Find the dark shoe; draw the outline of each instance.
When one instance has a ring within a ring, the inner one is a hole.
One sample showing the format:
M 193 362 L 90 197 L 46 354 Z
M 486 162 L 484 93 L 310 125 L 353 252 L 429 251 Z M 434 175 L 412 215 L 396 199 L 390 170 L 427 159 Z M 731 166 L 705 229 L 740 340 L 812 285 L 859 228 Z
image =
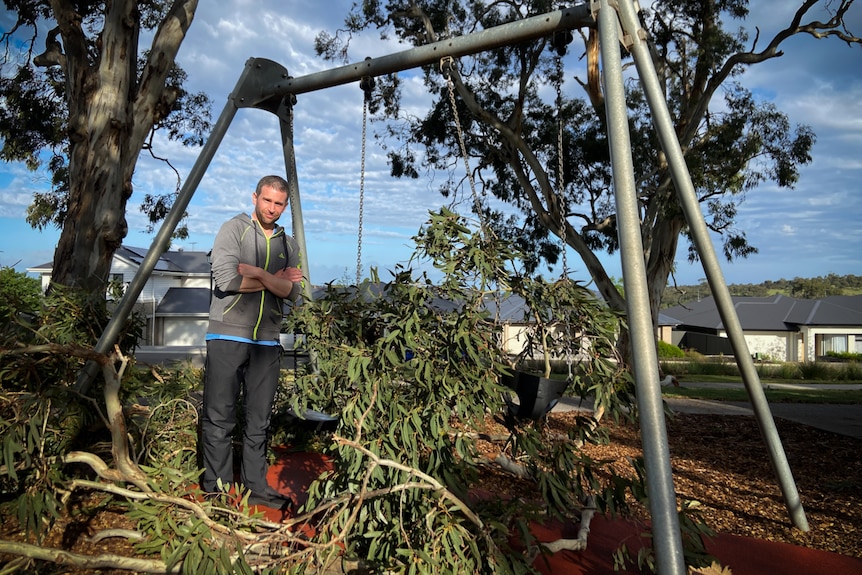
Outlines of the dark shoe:
M 281 511 L 289 511 L 293 506 L 293 502 L 291 498 L 273 491 L 269 493 L 257 493 L 253 492 L 248 495 L 248 505 L 251 506 L 259 505 L 264 506 Z

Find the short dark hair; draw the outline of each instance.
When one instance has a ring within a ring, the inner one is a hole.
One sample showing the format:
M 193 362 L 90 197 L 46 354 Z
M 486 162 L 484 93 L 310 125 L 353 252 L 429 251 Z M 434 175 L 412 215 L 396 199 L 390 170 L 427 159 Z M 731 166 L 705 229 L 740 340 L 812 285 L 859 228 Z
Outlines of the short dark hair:
M 289 187 L 287 181 L 279 175 L 266 175 L 258 183 L 255 190 L 255 195 L 259 196 L 263 187 L 270 187 L 289 195 Z

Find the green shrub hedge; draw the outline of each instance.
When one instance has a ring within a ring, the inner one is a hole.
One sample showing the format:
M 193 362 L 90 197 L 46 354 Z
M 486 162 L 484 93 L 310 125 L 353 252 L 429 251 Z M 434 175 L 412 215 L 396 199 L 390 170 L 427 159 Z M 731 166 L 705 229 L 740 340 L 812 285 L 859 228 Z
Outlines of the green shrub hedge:
M 669 343 L 659 340 L 657 350 L 659 358 L 685 358 L 685 352 L 679 347 Z

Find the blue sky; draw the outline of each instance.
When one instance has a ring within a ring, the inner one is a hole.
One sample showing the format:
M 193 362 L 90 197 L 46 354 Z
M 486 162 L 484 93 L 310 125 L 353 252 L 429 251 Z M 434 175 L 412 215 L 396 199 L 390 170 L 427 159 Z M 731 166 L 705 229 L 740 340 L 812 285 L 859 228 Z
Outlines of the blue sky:
M 727 283 L 748 283 L 824 275 L 829 273 L 862 275 L 862 53 L 860 47 L 805 36 L 792 39 L 783 46 L 784 56 L 750 68 L 741 80 L 760 98 L 770 101 L 789 115 L 792 124 L 809 124 L 817 135 L 813 164 L 803 167 L 800 181 L 792 191 L 767 184 L 749 193 L 739 210 L 738 226 L 760 253 L 722 267 Z M 301 95 L 295 108 L 295 144 L 312 282 L 316 283 L 356 277 L 361 145 L 362 93 L 356 84 Z M 190 91 L 206 91 L 213 100 L 213 117 L 217 118 L 249 57 L 265 57 L 280 63 L 295 77 L 331 67 L 313 54 L 313 40 L 320 30 L 337 30 L 352 0 L 227 0 L 202 3 L 178 59 L 188 74 Z M 250 209 L 250 195 L 260 175 L 284 172 L 277 121 L 267 112 L 240 109 L 188 208 L 191 237 L 171 247 L 207 251 L 220 224 L 232 215 Z M 378 266 L 382 277 L 398 263 L 407 262 L 413 250 L 411 239 L 430 211 L 443 203 L 433 178 L 406 181 L 390 179 L 385 155 L 370 136 L 366 165 L 362 247 L 362 267 Z M 23 269 L 51 261 L 59 230 L 33 231 L 23 219 L 34 192 L 48 189 L 45 174 L 28 172 L 23 165 L 1 164 L 0 169 L 0 265 Z M 127 245 L 149 247 L 153 237 L 144 233 L 146 222 L 138 207 L 145 194 L 174 190 L 177 178 L 168 167 L 142 156 L 134 177 L 135 192 L 129 204 Z M 780 23 L 789 22 L 797 3 L 790 1 L 755 3 L 748 26 L 758 25 L 765 40 Z M 407 47 L 369 34 L 352 41 L 351 61 L 382 56 Z M 157 139 L 157 154 L 169 158 L 185 179 L 200 151 Z M 428 98 L 420 79 L 403 74 L 405 105 L 419 114 Z M 706 274 L 679 253 L 676 280 L 682 284 L 696 284 Z M 587 280 L 583 265 L 574 253 L 568 258 L 571 277 Z M 582 64 L 573 59 L 566 90 L 581 90 L 570 78 L 584 76 Z M 852 31 L 862 35 L 862 6 L 854 6 L 850 21 Z M 602 257 L 612 275 L 620 277 L 618 255 Z M 11 22 L 8 12 L 0 16 L 0 26 L 7 30 Z

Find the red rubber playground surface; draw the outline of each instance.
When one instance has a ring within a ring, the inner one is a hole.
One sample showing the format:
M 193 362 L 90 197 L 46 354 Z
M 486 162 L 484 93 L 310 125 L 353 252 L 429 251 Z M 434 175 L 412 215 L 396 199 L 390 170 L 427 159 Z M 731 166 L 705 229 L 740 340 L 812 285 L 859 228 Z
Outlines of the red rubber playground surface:
M 862 559 L 788 544 L 726 534 L 719 534 L 707 543 L 707 551 L 717 558 L 736 575 L 862 575 Z M 614 571 L 612 554 L 624 541 L 633 551 L 639 542 L 639 527 L 630 522 L 595 516 L 590 524 L 588 547 L 585 551 L 563 551 L 536 559 L 535 567 L 539 572 L 549 575 L 618 575 L 632 571 Z M 307 487 L 328 465 L 320 454 L 286 451 L 279 451 L 278 461 L 269 469 L 268 479 L 271 485 L 280 492 L 291 497 L 298 504 L 305 503 Z M 577 525 L 552 523 L 543 525 L 535 524 L 533 532 L 539 540 L 548 542 L 563 537 L 576 537 Z M 270 520 L 278 521 L 282 519 L 280 511 L 261 508 Z

